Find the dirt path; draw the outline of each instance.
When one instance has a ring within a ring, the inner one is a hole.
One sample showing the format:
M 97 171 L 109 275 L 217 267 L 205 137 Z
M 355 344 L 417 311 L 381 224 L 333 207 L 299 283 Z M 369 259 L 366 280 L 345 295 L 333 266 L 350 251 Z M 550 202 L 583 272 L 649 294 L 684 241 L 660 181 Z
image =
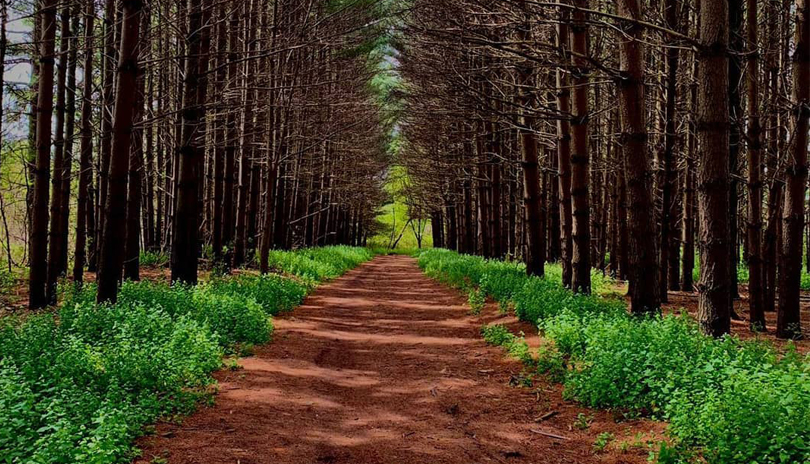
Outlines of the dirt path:
M 629 451 L 594 452 L 594 441 L 599 432 L 610 431 L 620 440 L 650 429 L 649 422 L 616 423 L 608 413 L 587 411 L 562 400 L 559 386 L 535 384 L 532 388 L 510 386 L 510 378 L 521 373 L 521 365 L 506 359 L 500 349 L 486 346 L 478 334 L 482 319 L 470 316 L 461 296 L 425 277 L 410 257 L 380 257 L 315 292 L 290 316 L 278 319 L 275 342 L 259 350 L 254 357 L 241 360 L 244 370 L 218 373 L 221 388 L 214 407 L 205 408 L 186 420 L 182 426 L 160 425 L 157 434 L 142 440 L 143 462 L 198 463 L 427 463 L 529 463 L 646 462 L 647 450 L 639 445 Z M 573 426 L 579 413 L 593 419 L 585 431 Z M 548 420 L 536 421 L 549 412 L 558 413 Z

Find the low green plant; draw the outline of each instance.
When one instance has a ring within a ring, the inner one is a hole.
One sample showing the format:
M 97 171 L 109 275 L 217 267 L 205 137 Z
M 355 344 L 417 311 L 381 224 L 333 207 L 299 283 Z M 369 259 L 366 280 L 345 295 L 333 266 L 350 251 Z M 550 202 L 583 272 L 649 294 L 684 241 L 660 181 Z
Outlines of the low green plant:
M 530 366 L 534 364 L 534 360 L 530 352 L 528 344 L 525 340 L 524 334 L 515 335 L 510 332 L 509 329 L 502 325 L 492 325 L 490 326 L 484 325 L 481 330 L 482 336 L 490 345 L 503 347 L 507 351 L 510 356 L 515 358 Z
M 590 428 L 594 418 L 593 415 L 587 415 L 583 413 L 579 413 L 574 423 L 574 427 L 578 429 L 583 430 Z
M 269 253 L 269 265 L 273 268 L 282 273 L 293 275 L 309 281 L 311 283 L 317 283 L 336 278 L 342 275 L 349 270 L 370 259 L 375 255 L 370 249 L 344 246 L 329 246 L 331 247 L 305 249 L 294 251 L 286 251 L 274 250 Z
M 521 320 L 536 323 L 549 345 L 533 360 L 524 341 L 501 326 L 486 327 L 481 331 L 489 343 L 505 347 L 529 364 L 533 364 L 564 382 L 566 395 L 588 406 L 615 409 L 629 416 L 642 415 L 668 421 L 672 440 L 658 452 L 659 458 L 671 462 L 675 454 L 682 461 L 698 454 L 709 462 L 736 463 L 810 463 L 810 359 L 789 350 L 781 356 L 773 347 L 763 341 L 742 341 L 732 336 L 718 340 L 702 335 L 696 323 L 685 314 L 641 318 L 630 315 L 623 300 L 609 297 L 603 288 L 608 282 L 595 280 L 594 296 L 575 295 L 561 286 L 552 266 L 545 279 L 516 274 L 521 265 L 491 261 L 439 250 L 419 254 L 419 263 L 428 275 L 440 281 L 462 289 L 478 286 L 494 299 L 507 298 Z
M 252 352 L 254 345 L 267 342 L 273 332 L 272 315 L 293 309 L 313 287 L 314 282 L 300 278 L 294 270 L 284 269 L 291 277 L 244 275 L 217 279 L 195 287 L 146 282 L 124 282 L 116 304 L 95 304 L 95 285 L 67 289 L 64 302 L 57 312 L 28 317 L 0 319 L 0 462 L 77 462 L 110 463 L 129 461 L 136 455 L 132 441 L 149 430 L 145 426 L 162 418 L 175 419 L 193 410 L 200 400 L 210 399 L 211 372 L 219 368 L 239 369 L 236 359 L 223 363 L 224 354 L 242 355 Z M 305 259 L 332 278 L 372 255 L 365 249 L 333 248 L 285 253 L 289 262 Z
M 147 251 L 141 251 L 140 255 L 139 262 L 141 266 L 152 267 L 159 267 L 166 266 L 169 262 L 169 256 L 164 252 L 157 252 L 151 251 L 145 250 Z
M 468 294 L 468 304 L 471 308 L 471 313 L 475 315 L 479 315 L 482 311 L 486 304 L 486 293 L 479 289 L 471 289 Z
M 595 451 L 598 452 L 604 451 L 607 447 L 615 438 L 613 434 L 609 432 L 601 432 L 597 437 L 595 441 L 593 446 Z

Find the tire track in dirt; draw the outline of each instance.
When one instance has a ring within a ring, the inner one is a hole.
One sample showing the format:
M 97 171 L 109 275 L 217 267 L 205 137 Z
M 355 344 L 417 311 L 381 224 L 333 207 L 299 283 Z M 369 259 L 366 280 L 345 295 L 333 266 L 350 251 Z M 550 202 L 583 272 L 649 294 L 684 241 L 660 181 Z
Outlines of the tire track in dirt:
M 257 350 L 255 356 L 241 360 L 242 370 L 219 372 L 220 392 L 213 407 L 203 408 L 180 425 L 160 424 L 155 435 L 140 440 L 144 458 L 135 462 L 149 463 L 157 456 L 171 463 L 432 463 L 646 463 L 647 449 L 632 448 L 628 451 L 594 452 L 593 443 L 599 433 L 608 431 L 620 438 L 663 426 L 643 421 L 617 424 L 609 413 L 588 411 L 562 399 L 559 386 L 536 382 L 533 388 L 511 387 L 509 381 L 523 370 L 518 363 L 507 359 L 499 348 L 487 347 L 478 334 L 483 319 L 470 316 L 461 295 L 425 277 L 411 257 L 379 257 L 316 291 L 293 314 L 276 319 L 275 342 Z M 580 413 L 594 417 L 591 426 L 583 431 L 572 426 Z M 537 423 L 537 419 L 553 410 L 556 416 Z M 557 440 L 546 434 L 566 437 Z

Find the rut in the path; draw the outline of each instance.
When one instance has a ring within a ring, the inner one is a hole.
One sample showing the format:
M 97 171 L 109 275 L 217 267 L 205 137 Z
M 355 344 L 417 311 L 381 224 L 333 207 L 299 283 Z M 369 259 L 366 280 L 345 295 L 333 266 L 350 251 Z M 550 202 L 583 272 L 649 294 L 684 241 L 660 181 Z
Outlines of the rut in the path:
M 256 356 L 239 361 L 245 369 L 219 373 L 220 391 L 214 407 L 201 409 L 181 426 L 160 425 L 157 435 L 142 440 L 144 463 L 159 455 L 172 463 L 466 463 L 505 462 L 552 463 L 615 462 L 645 462 L 643 453 L 615 455 L 593 453 L 593 442 L 601 427 L 618 429 L 607 414 L 598 414 L 590 430 L 570 429 L 582 409 L 561 400 L 558 387 L 542 386 L 536 389 L 510 386 L 510 378 L 522 372 L 519 364 L 505 359 L 500 349 L 486 346 L 478 334 L 482 320 L 469 315 L 463 299 L 456 291 L 443 287 L 424 276 L 410 257 L 380 257 L 315 292 L 293 314 L 276 320 L 275 342 L 257 351 Z M 552 410 L 559 413 L 551 419 L 538 423 L 535 419 Z M 543 433 L 564 436 L 565 440 L 551 438 Z

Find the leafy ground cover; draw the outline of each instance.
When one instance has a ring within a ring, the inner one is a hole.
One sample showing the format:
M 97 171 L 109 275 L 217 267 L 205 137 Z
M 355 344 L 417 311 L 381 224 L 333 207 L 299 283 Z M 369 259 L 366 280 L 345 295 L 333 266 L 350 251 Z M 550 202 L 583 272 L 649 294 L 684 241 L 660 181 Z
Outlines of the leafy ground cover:
M 553 270 L 547 279 L 527 277 L 521 264 L 486 260 L 442 250 L 431 250 L 419 254 L 419 266 L 431 277 L 465 291 L 479 289 L 505 307 L 512 307 L 519 318 L 537 325 L 543 337 L 552 343 L 536 356 L 530 355 L 525 341 L 500 327 L 485 327 L 482 332 L 490 343 L 503 346 L 526 363 L 556 376 L 564 383 L 567 396 L 591 407 L 608 408 L 628 416 L 642 415 L 668 421 L 672 444 L 663 446 L 658 458 L 659 462 L 687 462 L 701 460 L 716 463 L 810 463 L 810 360 L 790 351 L 781 356 L 765 341 L 742 341 L 733 337 L 717 340 L 703 336 L 694 321 L 684 315 L 671 315 L 643 318 L 630 315 L 623 300 L 601 294 L 607 286 L 604 280 L 594 279 L 594 296 L 576 295 L 562 287 Z
M 357 248 L 331 247 L 293 252 L 273 252 L 271 261 L 275 269 L 284 274 L 262 276 L 247 274 L 213 280 L 195 287 L 146 282 L 124 284 L 116 305 L 95 305 L 95 289 L 92 284 L 67 294 L 63 305 L 56 313 L 37 315 L 23 319 L 7 318 L 0 321 L 0 462 L 72 462 L 109 463 L 130 460 L 136 452 L 131 442 L 146 431 L 146 426 L 162 418 L 189 413 L 202 398 L 210 398 L 211 373 L 223 366 L 223 355 L 249 351 L 251 345 L 269 342 L 273 330 L 272 315 L 293 309 L 317 283 L 336 277 L 372 257 L 371 251 Z

